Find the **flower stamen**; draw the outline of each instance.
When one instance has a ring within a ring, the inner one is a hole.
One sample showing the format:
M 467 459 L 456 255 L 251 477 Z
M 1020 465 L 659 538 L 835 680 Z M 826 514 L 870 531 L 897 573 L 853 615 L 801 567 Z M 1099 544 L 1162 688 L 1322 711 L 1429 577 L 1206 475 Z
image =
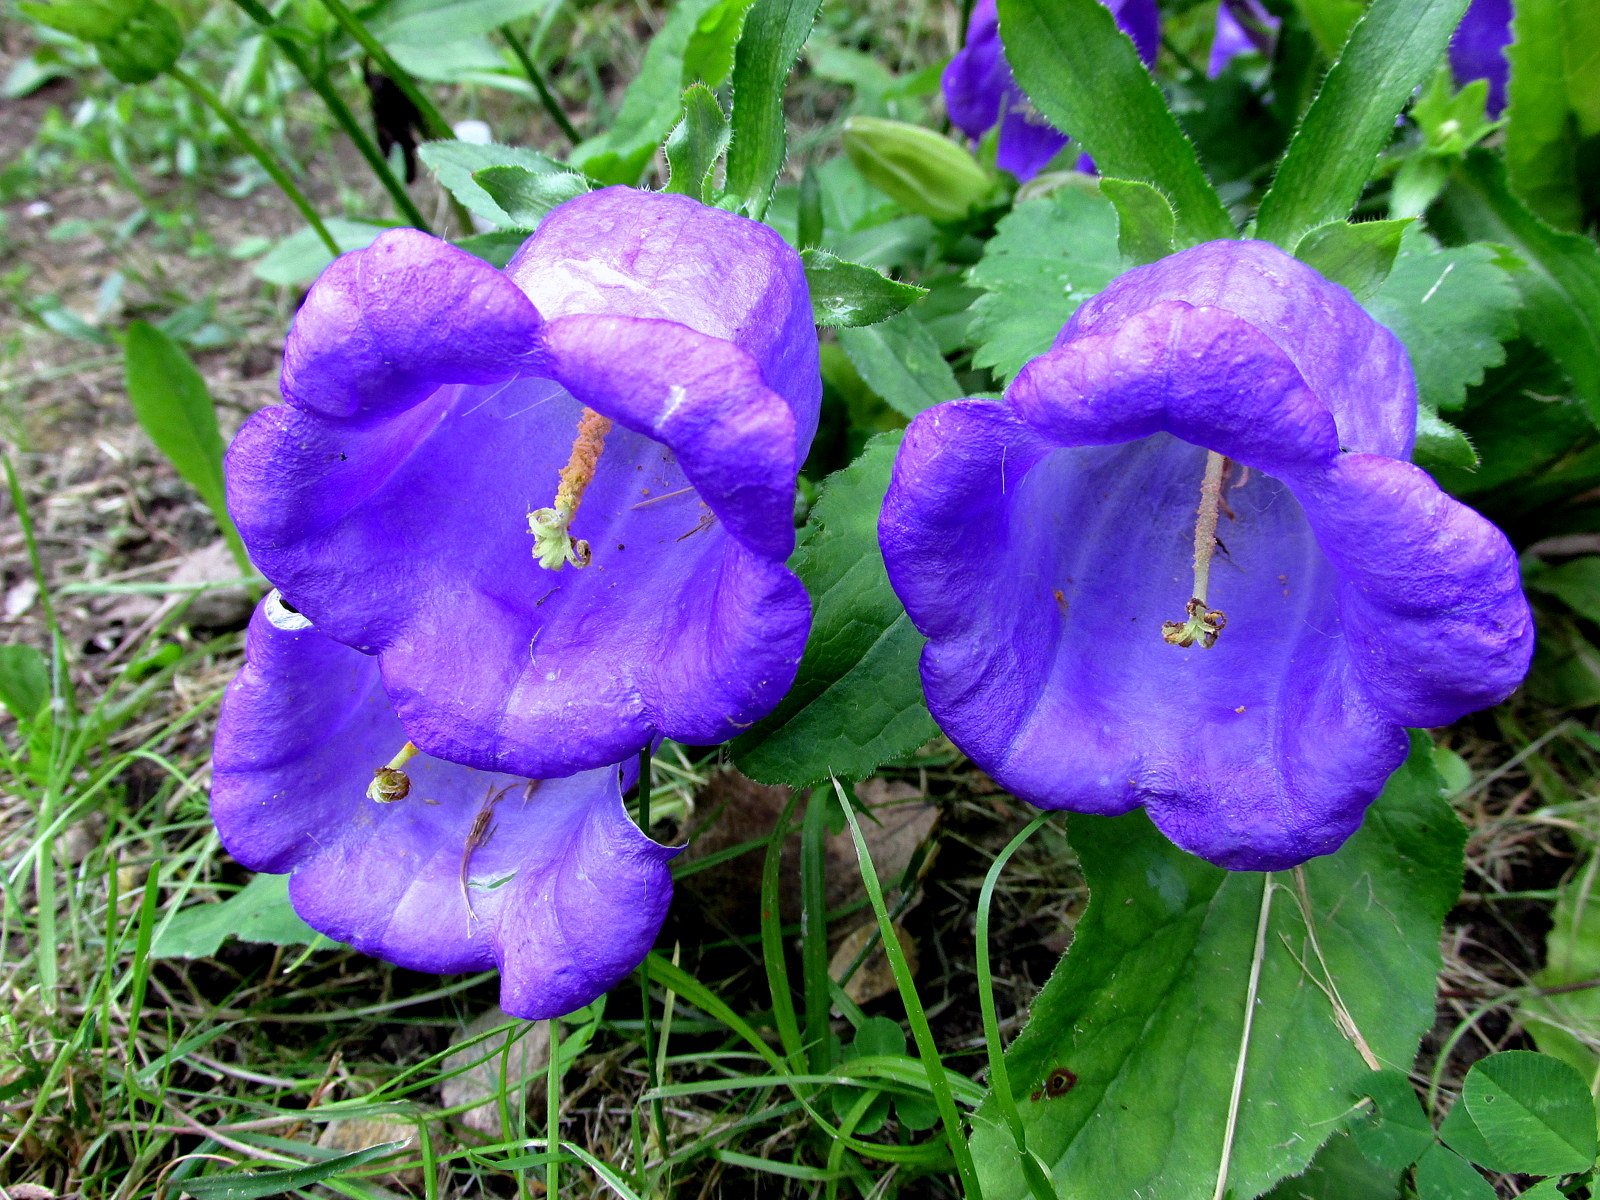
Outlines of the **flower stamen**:
M 1214 645 L 1227 620 L 1225 612 L 1206 608 L 1211 563 L 1217 544 L 1216 533 L 1222 501 L 1222 491 L 1228 459 L 1218 453 L 1208 451 L 1202 485 L 1195 532 L 1193 567 L 1193 592 L 1186 605 L 1186 620 L 1163 622 L 1162 637 L 1169 644 L 1182 647 L 1198 644 L 1207 650 Z
M 410 759 L 419 753 L 418 748 L 408 740 L 388 763 L 374 771 L 374 780 L 368 785 L 366 796 L 377 803 L 393 803 L 404 799 L 410 792 L 411 782 L 403 769 Z
M 606 437 L 612 427 L 612 420 L 584 407 L 568 461 L 559 474 L 559 484 L 553 506 L 536 510 L 528 514 L 528 528 L 535 538 L 534 554 L 541 568 L 556 570 L 568 562 L 578 569 L 587 566 L 592 555 L 588 541 L 570 537 L 570 526 L 585 492 L 594 477 Z

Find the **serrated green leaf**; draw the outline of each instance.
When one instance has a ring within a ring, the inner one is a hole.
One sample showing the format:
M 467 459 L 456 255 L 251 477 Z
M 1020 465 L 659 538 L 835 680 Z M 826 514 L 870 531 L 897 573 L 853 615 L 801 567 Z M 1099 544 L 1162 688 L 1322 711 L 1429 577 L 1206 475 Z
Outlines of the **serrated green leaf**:
M 1302 1175 L 1285 1180 L 1265 1196 L 1262 1200 L 1397 1200 L 1401 1187 L 1400 1172 L 1377 1165 L 1364 1156 L 1351 1137 L 1336 1134 L 1321 1149 L 1306 1172 Z
M 698 81 L 714 88 L 725 82 L 726 75 L 702 74 L 730 61 L 728 49 L 717 49 L 716 38 L 738 39 L 752 0 L 679 0 L 649 44 L 639 68 L 606 132 L 586 141 L 574 150 L 570 161 L 590 177 L 607 184 L 637 185 L 658 147 L 680 116 L 682 91 Z
M 786 128 L 783 109 L 784 86 L 816 19 L 822 0 L 757 0 L 746 18 L 734 57 L 733 80 L 732 143 L 729 150 L 726 173 L 727 191 L 741 198 L 743 211 L 758 220 L 764 215 L 786 154 Z
M 824 327 L 858 327 L 876 324 L 893 317 L 927 294 L 927 289 L 891 279 L 870 267 L 845 261 L 820 249 L 806 249 L 800 252 L 810 293 L 815 324 Z
M 826 481 L 792 565 L 811 595 L 815 616 L 796 682 L 774 713 L 731 744 L 733 760 L 744 773 L 761 782 L 803 786 L 833 776 L 862 780 L 885 761 L 907 754 L 938 733 L 923 701 L 918 663 L 923 642 L 890 587 L 877 542 L 877 520 L 901 435 L 895 433 L 874 437 L 858 460 Z
M 297 916 L 289 900 L 288 875 L 255 874 L 243 888 L 221 903 L 196 903 L 179 911 L 160 929 L 152 944 L 151 955 L 156 958 L 205 958 L 214 956 L 228 938 L 275 945 L 310 945 L 322 936 Z
M 181 476 L 205 501 L 241 568 L 250 571 L 249 561 L 226 506 L 222 464 L 224 446 L 219 432 L 214 403 L 202 376 L 176 341 L 156 327 L 137 320 L 128 329 L 125 340 L 125 388 L 140 425 Z
M 409 1143 L 405 1141 L 390 1141 L 297 1168 L 185 1180 L 181 1185 L 182 1192 L 196 1200 L 258 1200 L 265 1197 L 279 1196 L 334 1179 L 356 1168 L 402 1151 Z
M 1096 0 L 999 0 L 1000 30 L 1007 58 L 1024 93 L 1049 122 L 1081 144 L 1104 175 L 1149 184 L 1166 196 L 1174 209 L 1179 240 L 1185 245 L 1235 235 L 1235 227 L 1130 39 L 1118 27 L 1108 7 Z
M 1350 1134 L 1355 1145 L 1367 1159 L 1397 1174 L 1413 1164 L 1435 1141 L 1434 1131 L 1406 1074 L 1398 1070 L 1385 1070 L 1373 1074 L 1361 1083 L 1361 1091 L 1373 1100 L 1375 1110 L 1366 1120 L 1354 1125 Z
M 870 185 L 892 198 L 905 209 L 940 222 L 961 221 L 994 192 L 995 180 L 966 149 L 931 129 L 901 121 L 857 116 L 846 119 L 842 133 L 842 144 L 850 161 Z
M 697 200 L 708 201 L 711 182 L 716 163 L 728 147 L 730 135 L 729 122 L 713 92 L 703 85 L 697 84 L 684 91 L 682 99 L 683 115 L 666 140 L 664 148 L 669 168 L 669 177 L 664 190 L 691 196 Z
M 1393 136 L 1395 120 L 1417 88 L 1426 82 L 1442 58 L 1469 0 L 1374 0 L 1356 24 L 1291 142 L 1257 216 L 1257 236 L 1289 249 L 1309 230 L 1348 217 L 1359 199 L 1383 145 Z
M 1510 67 L 1506 114 L 1505 161 L 1509 185 L 1532 212 L 1558 229 L 1579 229 L 1583 215 L 1577 157 L 1578 123 L 1571 109 L 1566 71 L 1568 9 L 1579 7 L 1570 0 L 1518 0 L 1512 9 L 1512 42 L 1505 51 Z M 1582 7 L 1593 7 L 1592 0 L 1582 0 Z M 1592 75 L 1587 84 L 1592 89 L 1595 81 Z
M 1501 267 L 1495 249 L 1477 244 L 1443 249 L 1423 231 L 1411 226 L 1402 234 L 1399 251 L 1389 275 L 1363 303 L 1369 312 L 1401 339 L 1411 360 L 1422 406 L 1443 411 L 1459 410 L 1465 402 L 1467 388 L 1480 382 L 1486 369 L 1505 362 L 1504 342 L 1514 336 L 1519 297 L 1508 272 Z
M 556 175 L 572 175 L 570 169 L 535 150 L 492 143 L 482 145 L 458 141 L 429 141 L 419 145 L 418 155 L 442 185 L 473 214 L 500 227 L 518 227 L 518 221 L 498 203 L 475 178 L 476 173 L 492 167 L 508 166 L 522 168 L 533 174 Z
M 838 341 L 869 388 L 900 414 L 910 419 L 935 404 L 961 397 L 964 392 L 931 335 L 910 312 L 868 327 L 840 329 Z
M 1364 825 L 1339 852 L 1301 867 L 1321 957 L 1312 949 L 1293 874 L 1275 874 L 1250 1038 L 1242 1045 L 1246 998 L 1268 876 L 1223 871 L 1174 848 L 1141 811 L 1117 818 L 1074 816 L 1068 828 L 1092 897 L 1070 950 L 1034 1003 L 1028 1024 L 1006 1056 L 1029 1147 L 1051 1168 L 1058 1191 L 1071 1196 L 1159 1195 L 1164 1200 L 1209 1200 L 1217 1191 L 1232 1082 L 1243 1056 L 1243 1087 L 1226 1186 L 1232 1196 L 1254 1196 L 1307 1165 L 1321 1132 L 1332 1133 L 1372 1074 L 1342 1027 L 1325 988 L 1336 990 L 1373 1055 L 1393 1070 L 1409 1068 L 1422 1033 L 1433 1025 L 1439 930 L 1459 891 L 1464 829 L 1442 797 L 1428 738 L 1414 733 L 1411 754 L 1367 814 Z M 1011 1141 L 990 1099 L 976 1116 L 973 1144 L 986 1200 L 1028 1196 Z M 1057 1067 L 1077 1076 L 1065 1094 L 1034 1096 Z
M 1538 219 L 1507 188 L 1504 165 L 1492 154 L 1477 150 L 1470 155 L 1437 206 L 1437 223 L 1462 235 L 1456 240 L 1493 242 L 1508 246 L 1522 265 L 1512 271 L 1512 280 L 1521 294 L 1525 314 L 1521 323 L 1524 334 L 1541 348 L 1569 375 L 1575 394 L 1587 408 L 1592 421 L 1600 425 L 1600 247 L 1583 236 L 1559 232 Z
M 1441 418 L 1435 410 L 1424 405 L 1419 407 L 1414 455 L 1414 462 L 1428 470 L 1448 468 L 1459 470 L 1471 470 L 1476 468 L 1480 461 L 1476 450 L 1465 432 Z
M 1582 1076 L 1568 1064 L 1550 1056 L 1520 1049 L 1493 1054 L 1473 1064 L 1463 1085 L 1460 1103 L 1464 1105 L 1494 1154 L 1480 1164 L 1502 1173 L 1560 1175 L 1590 1170 L 1600 1152 L 1595 1103 Z
M 1444 1146 L 1435 1144 L 1418 1161 L 1415 1177 L 1415 1184 L 1418 1200 L 1496 1200 L 1496 1191 L 1469 1163 Z
M 533 229 L 554 207 L 590 190 L 582 175 L 566 171 L 535 171 L 521 165 L 496 165 L 474 171 L 471 176 L 509 220 L 510 226 L 520 231 Z
M 1387 278 L 1393 268 L 1405 230 L 1413 223 L 1409 219 L 1370 221 L 1352 224 L 1342 220 L 1323 225 L 1307 233 L 1294 249 L 1294 256 L 1312 267 L 1325 277 L 1345 287 L 1359 300 L 1369 299 Z
M 1157 189 L 1145 183 L 1129 180 L 1102 178 L 1099 188 L 1116 209 L 1118 220 L 1118 247 L 1123 258 L 1132 266 L 1154 262 L 1173 252 L 1176 218 L 1170 203 Z
M 970 336 L 975 347 L 974 365 L 991 370 L 1007 383 L 1028 360 L 1048 349 L 1058 332 L 1082 302 L 1107 286 L 1125 267 L 1118 246 L 1118 218 L 1110 201 L 1093 188 L 1069 187 L 1018 205 L 999 224 L 980 261 L 968 271 L 967 282 L 986 293 L 973 303 Z
M 50 699 L 51 689 L 48 665 L 43 655 L 34 646 L 23 644 L 0 645 L 0 702 L 20 724 L 35 721 Z

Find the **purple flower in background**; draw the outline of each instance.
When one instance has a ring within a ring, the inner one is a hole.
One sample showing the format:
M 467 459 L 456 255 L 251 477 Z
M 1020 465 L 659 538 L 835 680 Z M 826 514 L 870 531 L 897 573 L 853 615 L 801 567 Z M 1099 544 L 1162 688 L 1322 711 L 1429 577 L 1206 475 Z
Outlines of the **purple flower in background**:
M 1208 77 L 1214 79 L 1221 75 L 1228 65 L 1239 55 L 1254 52 L 1271 57 L 1281 21 L 1269 13 L 1258 0 L 1224 0 L 1219 7 L 1208 65 Z
M 965 45 L 952 59 L 942 75 L 943 91 L 951 121 L 974 141 L 1000 123 L 996 165 L 1025 181 L 1036 175 L 1069 140 L 1036 112 L 1016 82 L 1006 60 L 999 35 L 996 0 L 977 0 L 970 17 Z M 1107 0 L 1121 28 L 1131 37 L 1146 65 L 1152 65 L 1159 50 L 1159 12 L 1156 0 Z
M 821 400 L 815 332 L 800 258 L 767 226 L 680 197 L 613 188 L 580 196 L 552 211 L 503 272 L 424 233 L 399 229 L 334 262 L 312 288 L 288 338 L 281 386 L 286 403 L 255 415 L 227 454 L 228 502 L 256 564 L 323 636 L 372 655 L 405 734 L 374 761 L 357 763 L 369 776 L 406 743 L 453 763 L 535 779 L 610 766 L 663 736 L 691 743 L 719 743 L 769 711 L 790 684 L 810 627 L 808 595 L 789 570 L 796 472 L 815 430 Z
M 1489 85 L 1487 115 L 1496 120 L 1504 110 L 1509 71 L 1505 50 L 1512 40 L 1512 0 L 1472 0 L 1450 44 L 1449 60 L 1457 85 L 1463 86 L 1478 79 L 1486 79 Z
M 273 593 L 259 607 L 249 627 L 246 665 L 225 694 L 216 742 L 211 810 L 223 841 L 232 856 L 251 869 L 290 874 L 293 906 L 308 923 L 329 936 L 404 967 L 437 973 L 501 969 L 503 1009 L 528 1020 L 564 1015 L 586 1004 L 624 978 L 647 954 L 667 911 L 672 888 L 668 862 L 677 852 L 640 833 L 622 806 L 621 787 L 636 777 L 635 761 L 544 781 L 487 773 L 417 755 L 408 763 L 406 795 L 383 803 L 368 797 L 374 766 L 407 739 L 380 682 L 378 661 L 324 637 Z
M 1506 697 L 1524 676 L 1534 637 L 1513 551 L 1501 533 L 1409 464 L 1418 409 L 1404 349 L 1342 289 L 1266 243 L 1225 241 L 1206 244 L 1128 273 L 1079 309 L 1050 350 L 1026 365 L 1001 401 L 957 400 L 921 413 L 905 435 L 879 527 L 890 579 L 916 626 L 928 637 L 921 668 L 930 710 L 955 743 L 1008 789 L 1042 807 L 1115 815 L 1140 805 L 1177 845 L 1230 869 L 1280 869 L 1338 848 L 1407 753 L 1406 726 L 1437 726 Z

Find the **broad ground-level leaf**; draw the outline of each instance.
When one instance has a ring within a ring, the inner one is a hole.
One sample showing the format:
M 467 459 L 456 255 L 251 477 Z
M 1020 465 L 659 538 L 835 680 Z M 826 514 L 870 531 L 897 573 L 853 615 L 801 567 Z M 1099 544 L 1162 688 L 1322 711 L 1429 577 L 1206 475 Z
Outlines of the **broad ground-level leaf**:
M 334 259 L 314 229 L 306 227 L 284 238 L 272 246 L 252 267 L 253 274 L 264 281 L 281 287 L 306 287 Z M 390 226 L 339 218 L 325 218 L 324 224 L 342 253 L 365 248 Z
M 589 190 L 587 182 L 577 173 L 565 171 L 534 171 L 524 166 L 505 164 L 483 168 L 473 172 L 471 178 L 511 220 L 511 227 L 519 230 L 532 229 L 556 206 Z
M 1546 938 L 1545 966 L 1534 977 L 1534 983 L 1545 991 L 1529 994 L 1522 1000 L 1521 1019 L 1541 1051 L 1559 1058 L 1575 1068 L 1585 1080 L 1600 1076 L 1600 988 L 1572 987 L 1600 977 L 1600 894 L 1596 894 L 1593 871 L 1584 871 L 1562 886 L 1552 917 L 1552 926 Z M 1550 571 L 1535 578 L 1542 582 L 1558 572 Z M 1600 657 L 1585 641 L 1591 658 Z
M 500 227 L 516 227 L 522 224 L 475 179 L 476 173 L 492 167 L 520 167 L 533 174 L 554 175 L 572 175 L 571 171 L 554 160 L 530 149 L 492 143 L 483 145 L 459 141 L 424 142 L 418 149 L 419 156 L 443 186 L 473 214 Z
M 1433 238 L 1413 226 L 1404 231 L 1392 268 L 1373 293 L 1362 301 L 1368 312 L 1397 335 L 1405 345 L 1417 377 L 1419 400 L 1423 406 L 1447 412 L 1463 406 L 1467 387 L 1482 382 L 1484 371 L 1505 361 L 1504 343 L 1516 333 L 1519 295 L 1493 246 L 1469 245 L 1441 249 Z
M 870 327 L 840 329 L 838 340 L 861 377 L 876 394 L 903 416 L 910 418 L 938 403 L 958 398 L 965 394 L 933 337 L 913 313 L 906 312 Z
M 1522 332 L 1563 368 L 1593 421 L 1600 424 L 1600 247 L 1583 236 L 1557 231 L 1533 215 L 1507 188 L 1504 165 L 1493 155 L 1481 151 L 1471 154 L 1436 207 L 1434 221 L 1441 227 L 1453 227 L 1460 241 L 1489 241 L 1508 246 L 1521 263 L 1511 274 L 1523 300 Z
M 812 596 L 815 618 L 796 682 L 775 712 L 732 744 L 733 760 L 744 773 L 761 782 L 804 786 L 832 775 L 853 780 L 864 778 L 883 762 L 910 752 L 938 732 L 924 705 L 918 663 L 923 642 L 890 587 L 877 542 L 877 519 L 901 436 L 897 433 L 874 437 L 856 462 L 827 479 L 792 565 Z
M 1496 1191 L 1469 1163 L 1445 1146 L 1436 1144 L 1423 1154 L 1416 1167 L 1415 1184 L 1418 1200 L 1496 1200 Z
M 968 271 L 967 281 L 985 292 L 972 306 L 971 338 L 976 347 L 974 365 L 992 370 L 1005 383 L 1030 359 L 1048 349 L 1059 330 L 1083 301 L 1101 290 L 1125 269 L 1118 242 L 1119 226 L 1116 210 L 1091 182 L 1085 186 L 1070 186 L 1016 206 L 999 224 L 980 261 Z
M 1583 1077 L 1568 1064 L 1550 1056 L 1528 1051 L 1505 1051 L 1476 1062 L 1467 1075 L 1460 1100 L 1493 1153 L 1480 1164 L 1500 1172 L 1539 1175 L 1560 1175 L 1584 1171 L 1594 1166 L 1599 1148 L 1595 1104 Z
M 1265 1196 L 1262 1200 L 1396 1200 L 1400 1193 L 1401 1171 L 1377 1165 L 1364 1156 L 1349 1136 L 1335 1135 L 1321 1149 L 1305 1173 L 1285 1180 Z
M 1460 886 L 1464 829 L 1442 797 L 1428 738 L 1413 734 L 1412 751 L 1345 848 L 1302 867 L 1311 925 L 1301 907 L 1297 873 L 1228 873 L 1173 848 L 1141 812 L 1114 819 L 1074 815 L 1068 828 L 1092 895 L 1069 952 L 1034 1003 L 1028 1025 L 1005 1056 L 1029 1149 L 1047 1165 L 1063 1197 L 1158 1196 L 1163 1200 L 1209 1200 L 1217 1191 L 1234 1076 L 1243 1061 L 1241 1100 L 1225 1185 L 1230 1196 L 1255 1196 L 1308 1164 L 1325 1136 L 1335 1131 L 1372 1074 L 1354 1037 L 1388 1068 L 1406 1070 L 1433 1019 L 1439 930 Z M 991 1097 L 975 1118 L 974 1152 L 987 1200 L 1028 1197 L 1017 1151 Z M 1243 1037 L 1250 978 L 1263 902 L 1270 904 L 1250 1038 Z
M 295 914 L 288 897 L 288 875 L 257 874 L 238 892 L 223 902 L 194 904 L 177 912 L 155 938 L 151 952 L 155 958 L 202 958 L 214 956 L 227 938 L 276 945 L 308 945 L 322 937 Z
M 9 644 L 0 647 L 0 703 L 20 723 L 32 722 L 37 718 L 50 698 L 51 688 L 48 665 L 42 653 L 33 646 L 25 644 Z

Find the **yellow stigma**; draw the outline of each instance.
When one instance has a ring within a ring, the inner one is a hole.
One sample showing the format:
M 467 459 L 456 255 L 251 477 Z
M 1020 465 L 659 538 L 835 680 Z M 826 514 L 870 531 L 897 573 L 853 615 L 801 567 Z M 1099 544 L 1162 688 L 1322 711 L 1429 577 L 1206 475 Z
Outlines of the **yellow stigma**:
M 568 562 L 576 568 L 587 566 L 591 556 L 588 541 L 571 538 L 570 526 L 586 490 L 594 477 L 605 440 L 614 422 L 587 407 L 582 410 L 577 432 L 567 464 L 560 471 L 558 488 L 553 506 L 535 510 L 528 515 L 529 530 L 535 538 L 534 555 L 541 567 L 555 571 Z
M 388 763 L 374 771 L 374 779 L 368 786 L 366 794 L 369 799 L 381 803 L 392 803 L 405 799 L 410 791 L 411 783 L 403 768 L 419 751 L 413 743 L 407 741 Z
M 1225 613 L 1206 608 L 1210 568 L 1215 549 L 1222 489 L 1227 459 L 1217 452 L 1208 452 L 1201 490 L 1195 533 L 1193 564 L 1193 592 L 1186 606 L 1185 620 L 1163 622 L 1162 637 L 1167 643 L 1182 647 L 1198 644 L 1207 650 L 1214 645 L 1227 620 Z

